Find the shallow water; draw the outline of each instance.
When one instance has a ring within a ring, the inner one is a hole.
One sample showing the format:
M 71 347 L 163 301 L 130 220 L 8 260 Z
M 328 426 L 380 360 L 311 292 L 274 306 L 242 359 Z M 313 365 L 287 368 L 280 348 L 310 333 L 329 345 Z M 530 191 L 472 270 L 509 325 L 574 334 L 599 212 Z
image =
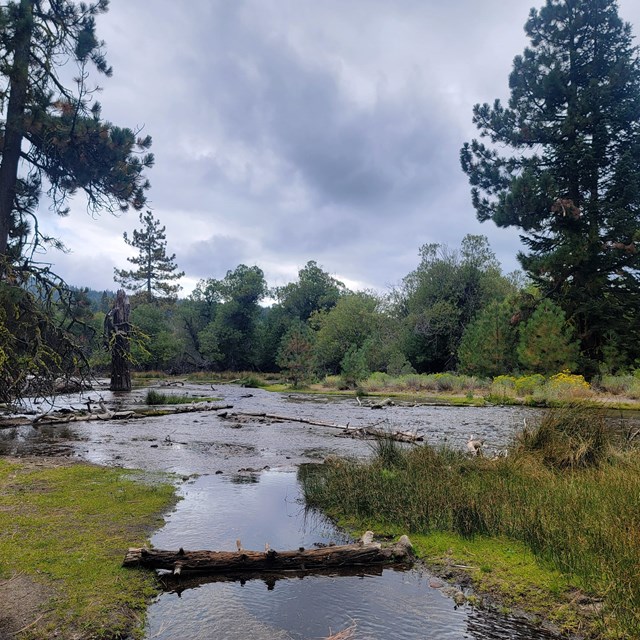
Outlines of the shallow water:
M 0 455 L 67 455 L 106 465 L 178 473 L 184 480 L 180 489 L 184 497 L 152 542 L 157 548 L 234 549 L 239 538 L 244 548 L 262 549 L 267 541 L 275 550 L 310 546 L 316 542 L 345 542 L 344 536 L 321 516 L 304 512 L 294 471 L 300 464 L 320 461 L 330 455 L 366 457 L 372 454 L 370 442 L 337 436 L 337 430 L 290 421 L 275 422 L 258 418 L 225 420 L 211 411 L 140 419 L 89 422 L 36 428 L 29 426 L 0 429 Z M 379 574 L 308 576 L 304 578 L 206 582 L 182 582 L 161 595 L 150 610 L 146 639 L 319 639 L 355 624 L 357 639 L 472 639 L 476 640 L 539 639 L 551 637 L 516 620 L 454 604 L 452 599 L 430 585 L 430 577 L 416 571 L 400 572 L 386 569 Z M 187 385 L 172 392 L 200 397 L 217 395 L 221 403 L 234 405 L 233 411 L 260 412 L 319 420 L 344 425 L 410 430 L 421 433 L 427 442 L 463 448 L 471 435 L 485 439 L 488 454 L 506 446 L 526 421 L 533 422 L 540 411 L 521 407 L 473 407 L 392 406 L 378 411 L 359 404 L 352 398 L 276 394 L 232 386 Z M 135 390 L 132 394 L 116 396 L 105 390 L 57 398 L 57 406 L 78 408 L 101 395 L 109 408 L 142 404 L 146 389 Z M 640 426 L 637 415 L 630 417 L 626 426 Z
M 363 570 L 355 575 L 325 575 L 275 580 L 271 578 L 232 582 L 223 581 L 201 584 L 184 579 L 171 585 L 172 591 L 161 595 L 150 609 L 146 639 L 165 640 L 219 638 L 264 640 L 276 638 L 306 639 L 323 638 L 355 624 L 356 638 L 409 640 L 474 638 L 479 639 L 541 639 L 549 636 L 522 623 L 476 611 L 467 606 L 456 607 L 453 600 L 429 585 L 430 576 L 416 570 L 404 571 L 386 569 L 373 574 Z M 305 513 L 295 473 L 269 471 L 254 476 L 255 482 L 239 482 L 235 476 L 205 476 L 184 484 L 182 500 L 163 528 L 151 540 L 157 548 L 214 549 L 235 549 L 237 539 L 248 549 L 263 549 L 266 541 L 275 549 L 310 547 L 314 542 L 346 544 L 347 538 L 320 515 Z
M 223 420 L 213 411 L 162 416 L 154 418 L 76 423 L 70 425 L 34 428 L 26 426 L 0 430 L 0 455 L 52 454 L 77 456 L 101 464 L 169 471 L 186 475 L 194 473 L 236 472 L 243 468 L 293 468 L 300 463 L 320 461 L 329 455 L 365 457 L 371 454 L 370 442 L 340 437 L 337 430 L 291 422 L 272 422 L 256 418 L 249 421 Z M 233 405 L 232 411 L 259 412 L 321 420 L 342 425 L 365 426 L 416 431 L 432 444 L 445 443 L 462 449 L 471 435 L 486 439 L 488 453 L 504 447 L 526 418 L 533 419 L 537 410 L 517 407 L 474 407 L 394 406 L 379 410 L 357 405 L 356 399 L 271 393 L 259 389 L 249 390 L 231 385 L 221 385 L 213 390 L 207 385 L 186 385 L 170 392 L 203 397 L 213 394 L 221 398 L 220 403 Z M 129 396 L 113 395 L 107 390 L 57 398 L 57 406 L 81 408 L 91 398 L 103 397 L 108 407 L 142 405 L 145 390 L 138 389 Z

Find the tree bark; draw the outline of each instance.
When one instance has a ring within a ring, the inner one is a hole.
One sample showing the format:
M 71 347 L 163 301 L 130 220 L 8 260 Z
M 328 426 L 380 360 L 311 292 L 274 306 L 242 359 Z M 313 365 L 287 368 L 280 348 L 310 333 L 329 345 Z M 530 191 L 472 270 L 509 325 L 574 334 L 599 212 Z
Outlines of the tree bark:
M 129 322 L 130 303 L 128 297 L 123 290 L 119 290 L 113 307 L 105 319 L 105 331 L 112 358 L 110 391 L 131 391 L 130 363 L 130 334 L 131 326 Z
M 15 205 L 16 185 L 18 177 L 18 169 L 24 132 L 24 114 L 28 90 L 30 49 L 33 30 L 33 0 L 21 0 L 20 4 L 19 15 L 13 40 L 13 59 L 9 82 L 9 98 L 7 106 L 4 141 L 2 148 L 0 167 L 0 258 L 5 257 L 7 253 L 9 237 Z M 4 276 L 6 266 L 0 264 L 0 276 Z
M 302 570 L 309 571 L 352 566 L 363 566 L 375 564 L 412 562 L 412 544 L 405 535 L 392 547 L 383 547 L 379 544 L 361 541 L 354 544 L 311 549 L 278 552 L 272 549 L 261 551 L 238 550 L 234 552 L 201 550 L 195 551 L 186 551 L 182 549 L 175 551 L 141 548 L 130 548 L 123 562 L 124 567 L 142 566 L 147 568 L 171 570 L 176 575 L 189 571 L 208 573 L 219 573 Z

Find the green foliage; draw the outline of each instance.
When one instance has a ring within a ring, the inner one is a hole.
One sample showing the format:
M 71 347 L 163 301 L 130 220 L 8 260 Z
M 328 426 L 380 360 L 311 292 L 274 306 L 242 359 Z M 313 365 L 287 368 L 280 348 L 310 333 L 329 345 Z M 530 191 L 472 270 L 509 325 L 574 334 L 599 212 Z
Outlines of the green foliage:
M 314 370 L 313 343 L 314 338 L 313 334 L 306 324 L 298 322 L 293 324 L 284 336 L 280 344 L 277 357 L 277 364 L 283 371 L 287 380 L 295 387 L 299 387 L 313 377 Z
M 131 270 L 114 269 L 114 280 L 127 289 L 134 292 L 139 291 L 145 294 L 147 303 L 152 301 L 156 297 L 167 299 L 175 298 L 181 287 L 171 282 L 184 276 L 184 272 L 178 272 L 174 254 L 169 257 L 166 252 L 166 240 L 165 227 L 160 227 L 159 221 L 155 219 L 150 210 L 139 216 L 143 228 L 133 231 L 133 235 L 130 239 L 125 231 L 124 236 L 125 243 L 138 250 L 138 255 L 126 259 L 138 268 Z
M 404 351 L 413 366 L 420 372 L 450 370 L 456 368 L 458 351 L 463 333 L 480 309 L 493 300 L 500 300 L 513 290 L 508 280 L 502 276 L 496 259 L 489 246 L 485 236 L 466 235 L 458 252 L 437 244 L 424 245 L 420 250 L 421 261 L 417 269 L 404 278 L 402 288 L 398 293 L 395 306 L 405 330 Z
M 212 398 L 196 397 L 187 395 L 171 394 L 162 393 L 152 389 L 149 389 L 145 397 L 145 403 L 148 405 L 172 405 L 185 404 L 208 401 Z
M 512 371 L 516 366 L 516 357 L 515 350 L 517 338 L 517 332 L 511 323 L 511 319 L 513 315 L 511 305 L 506 301 L 492 301 L 480 311 L 476 317 L 467 327 L 462 337 L 458 351 L 459 369 L 464 373 L 488 377 L 496 376 L 503 372 Z
M 88 349 L 85 341 L 91 340 L 91 328 L 86 326 L 84 307 L 77 304 L 78 297 L 67 289 L 63 283 L 51 273 L 27 269 L 26 271 L 10 271 L 10 281 L 0 281 L 0 402 L 10 403 L 26 395 L 46 395 L 52 393 L 56 378 L 61 377 L 87 375 L 88 369 L 85 354 Z
M 347 353 L 351 349 L 356 351 L 362 348 L 367 340 L 375 334 L 379 323 L 378 300 L 374 295 L 363 292 L 345 294 L 331 310 L 315 314 L 311 319 L 311 325 L 317 330 L 315 346 L 316 357 L 319 369 L 327 372 L 338 373 L 342 362 Z
M 341 296 L 347 292 L 343 283 L 333 278 L 313 261 L 309 261 L 298 273 L 298 281 L 290 283 L 275 290 L 275 294 L 279 304 L 287 317 L 305 322 L 316 312 L 327 311 L 335 306 Z
M 549 299 L 545 299 L 538 306 L 530 318 L 520 329 L 520 336 L 517 351 L 519 361 L 524 369 L 538 373 L 547 374 L 566 369 L 574 369 L 577 363 L 579 348 L 578 343 L 573 341 L 571 328 L 566 322 L 564 312 Z
M 87 3 L 64 0 L 53 2 L 22 1 L 5 3 L 0 9 L 0 88 L 5 106 L 0 124 L 5 134 L 2 142 L 0 180 L 0 255 L 16 260 L 32 245 L 51 243 L 60 247 L 59 241 L 42 236 L 38 229 L 36 212 L 43 184 L 47 186 L 53 209 L 62 215 L 68 214 L 67 200 L 78 190 L 84 191 L 91 212 L 126 210 L 130 206 L 140 210 L 146 202 L 145 191 L 149 186 L 143 171 L 153 165 L 153 156 L 147 152 L 151 144 L 151 137 L 138 137 L 138 132 L 116 126 L 101 119 L 101 108 L 88 81 L 91 63 L 98 72 L 109 76 L 112 72 L 105 59 L 103 45 L 95 33 L 95 18 L 107 10 L 108 0 Z M 64 85 L 73 75 L 70 67 L 76 67 L 75 90 Z
M 545 383 L 545 377 L 539 374 L 534 374 L 532 375 L 516 377 L 515 382 L 515 389 L 517 396 L 523 396 L 532 395 L 542 389 L 542 388 Z
M 340 371 L 343 384 L 348 388 L 355 388 L 359 382 L 366 380 L 370 373 L 367 367 L 366 359 L 364 350 L 352 344 L 345 354 L 341 362 Z
M 176 334 L 173 320 L 174 312 L 172 306 L 159 306 L 155 303 L 143 303 L 132 310 L 130 317 L 131 323 L 135 328 L 135 338 L 132 342 L 131 353 L 134 364 L 150 370 L 165 370 L 174 368 L 178 363 L 183 351 L 183 342 Z
M 640 329 L 635 317 L 640 301 L 638 242 L 640 238 L 637 213 L 640 202 L 640 129 L 633 125 L 640 110 L 640 59 L 632 41 L 631 27 L 619 18 L 616 0 L 577 3 L 570 0 L 548 0 L 540 10 L 532 10 L 525 26 L 531 45 L 515 59 L 509 82 L 511 93 L 508 108 L 499 102 L 474 106 L 473 121 L 489 144 L 474 140 L 461 150 L 461 163 L 472 187 L 472 201 L 480 221 L 492 219 L 498 226 L 517 226 L 528 251 L 518 256 L 525 270 L 543 293 L 561 305 L 578 332 L 585 361 L 593 373 L 605 357 L 603 350 L 610 332 L 623 337 L 624 359 L 629 364 L 639 355 Z
M 258 322 L 260 316 L 259 301 L 268 293 L 262 270 L 258 266 L 249 267 L 242 264 L 232 271 L 228 271 L 223 280 L 210 279 L 199 285 L 198 297 L 194 299 L 200 307 L 212 315 L 211 320 L 196 334 L 199 351 L 206 360 L 208 365 L 223 369 L 238 371 L 253 368 L 257 362 Z M 195 321 L 191 326 L 194 331 L 202 323 Z

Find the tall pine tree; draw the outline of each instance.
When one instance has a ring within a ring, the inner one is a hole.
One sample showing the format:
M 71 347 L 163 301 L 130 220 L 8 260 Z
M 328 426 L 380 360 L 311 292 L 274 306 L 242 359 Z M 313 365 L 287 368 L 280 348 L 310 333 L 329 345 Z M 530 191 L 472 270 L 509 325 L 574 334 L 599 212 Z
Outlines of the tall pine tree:
M 520 263 L 541 290 L 562 306 L 580 335 L 585 367 L 601 360 L 609 331 L 625 336 L 629 363 L 640 354 L 640 211 L 640 64 L 629 26 L 620 19 L 616 0 L 548 0 L 542 9 L 532 9 L 524 29 L 532 43 L 514 62 L 509 84 L 511 93 L 508 108 L 500 103 L 475 105 L 472 119 L 488 143 L 473 140 L 461 149 L 461 163 L 471 182 L 473 204 L 481 221 L 492 219 L 499 226 L 516 226 L 522 230 L 521 238 L 528 250 L 519 254 Z
M 150 210 L 144 214 L 140 214 L 141 229 L 133 231 L 133 235 L 130 239 L 125 231 L 123 235 L 125 242 L 138 250 L 138 255 L 126 259 L 138 268 L 129 270 L 114 269 L 114 280 L 130 291 L 140 291 L 144 293 L 148 302 L 158 297 L 168 299 L 175 298 L 181 286 L 172 282 L 184 276 L 184 272 L 178 272 L 174 254 L 167 257 L 165 227 L 160 225 L 159 221 L 155 219 Z

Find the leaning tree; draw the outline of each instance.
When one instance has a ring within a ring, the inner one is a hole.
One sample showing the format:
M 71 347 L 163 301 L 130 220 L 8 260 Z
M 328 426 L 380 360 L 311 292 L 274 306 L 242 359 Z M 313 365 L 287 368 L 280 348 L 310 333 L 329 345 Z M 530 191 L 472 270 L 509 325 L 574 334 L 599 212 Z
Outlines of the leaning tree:
M 55 211 L 63 215 L 68 213 L 68 198 L 79 190 L 84 191 L 91 211 L 143 209 L 148 184 L 143 171 L 153 164 L 153 155 L 147 152 L 151 144 L 150 136 L 141 137 L 131 129 L 118 127 L 101 119 L 101 105 L 93 99 L 96 88 L 89 84 L 89 67 L 93 66 L 99 73 L 110 76 L 111 72 L 104 55 L 104 43 L 98 40 L 95 31 L 95 18 L 108 9 L 108 0 L 89 3 L 66 0 L 19 0 L 0 7 L 0 96 L 4 105 L 0 146 L 0 257 L 18 258 L 27 241 L 40 241 L 36 211 L 42 189 L 46 189 Z M 74 87 L 65 86 L 61 70 L 72 63 L 78 67 Z
M 510 97 L 507 107 L 499 101 L 474 106 L 473 119 L 483 140 L 464 144 L 460 160 L 472 186 L 472 201 L 480 221 L 492 220 L 498 225 L 519 227 L 526 250 L 518 255 L 522 266 L 543 292 L 561 305 L 580 336 L 585 366 L 595 366 L 612 339 L 625 344 L 629 363 L 640 354 L 640 243 L 640 62 L 637 48 L 633 45 L 630 25 L 620 19 L 616 0 L 548 0 L 540 10 L 531 9 L 525 28 L 531 44 L 515 59 L 509 81 Z
M 108 9 L 108 0 L 77 2 L 70 0 L 11 0 L 0 5 L 0 386 L 7 400 L 20 396 L 35 379 L 51 377 L 77 367 L 78 355 L 61 316 L 54 309 L 65 297 L 66 285 L 46 268 L 35 265 L 32 260 L 33 250 L 47 241 L 59 246 L 59 240 L 46 237 L 38 223 L 38 207 L 43 191 L 47 194 L 53 210 L 62 216 L 69 212 L 69 198 L 78 191 L 84 192 L 90 212 L 142 209 L 146 200 L 145 191 L 149 185 L 144 173 L 153 163 L 153 156 L 148 151 L 152 139 L 128 128 L 122 128 L 101 119 L 101 106 L 94 98 L 97 87 L 90 84 L 90 68 L 103 75 L 112 75 L 104 55 L 104 44 L 96 36 L 95 19 Z M 66 82 L 74 65 L 78 70 L 73 82 Z

